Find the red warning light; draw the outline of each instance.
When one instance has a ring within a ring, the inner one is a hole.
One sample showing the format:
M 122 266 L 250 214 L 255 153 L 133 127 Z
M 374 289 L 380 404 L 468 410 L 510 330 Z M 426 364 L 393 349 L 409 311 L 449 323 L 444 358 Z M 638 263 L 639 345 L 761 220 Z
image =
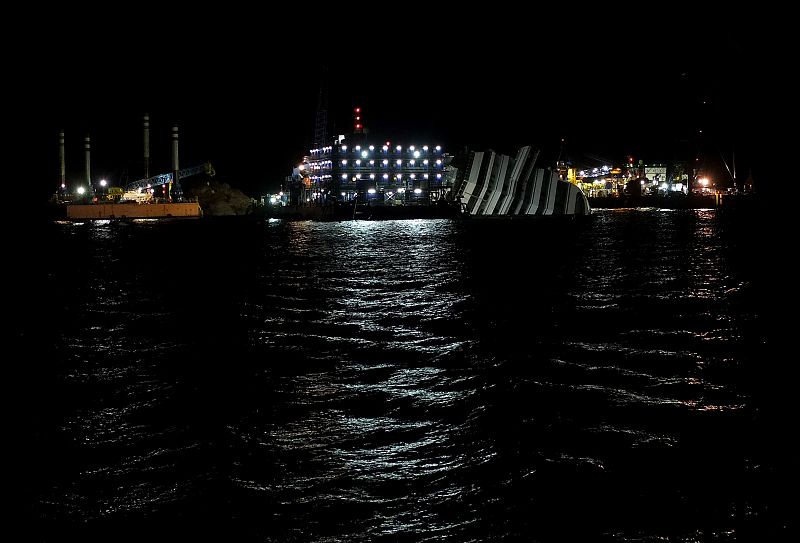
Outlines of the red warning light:
M 356 113 L 360 113 L 360 107 L 356 107 L 355 110 Z

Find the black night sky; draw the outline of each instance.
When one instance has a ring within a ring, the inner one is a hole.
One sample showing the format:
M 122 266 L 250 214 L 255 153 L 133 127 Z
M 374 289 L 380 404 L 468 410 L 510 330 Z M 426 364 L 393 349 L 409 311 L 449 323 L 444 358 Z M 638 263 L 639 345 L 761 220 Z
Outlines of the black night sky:
M 440 144 L 453 154 L 463 148 L 492 148 L 512 155 L 522 145 L 538 146 L 547 156 L 558 154 L 560 139 L 565 138 L 567 157 L 580 166 L 599 158 L 618 163 L 630 154 L 649 163 L 692 159 L 699 153 L 730 160 L 734 151 L 740 178 L 752 168 L 755 179 L 766 184 L 771 145 L 768 132 L 780 107 L 766 82 L 773 80 L 779 47 L 763 28 L 751 26 L 747 18 L 654 26 L 613 19 L 605 23 L 553 25 L 529 24 L 499 15 L 466 24 L 440 12 L 438 30 L 409 32 L 400 18 L 386 31 L 372 30 L 368 19 L 322 33 L 272 20 L 269 24 L 239 21 L 204 31 L 197 25 L 182 29 L 177 40 L 160 31 L 149 37 L 128 37 L 133 21 L 107 36 L 107 43 L 71 32 L 52 50 L 10 57 L 13 78 L 11 118 L 18 125 L 14 166 L 20 176 L 34 180 L 38 196 L 50 195 L 58 182 L 57 133 L 62 127 L 67 133 L 67 178 L 83 176 L 82 137 L 91 134 L 93 177 L 107 177 L 114 182 L 141 177 L 141 117 L 146 111 L 151 117 L 151 157 L 154 173 L 169 170 L 169 129 L 174 122 L 181 127 L 181 166 L 212 162 L 220 178 L 254 196 L 275 190 L 308 148 L 313 135 L 315 110 L 323 66 L 329 66 L 331 133 L 348 133 L 353 106 L 363 106 L 365 123 L 375 141 Z

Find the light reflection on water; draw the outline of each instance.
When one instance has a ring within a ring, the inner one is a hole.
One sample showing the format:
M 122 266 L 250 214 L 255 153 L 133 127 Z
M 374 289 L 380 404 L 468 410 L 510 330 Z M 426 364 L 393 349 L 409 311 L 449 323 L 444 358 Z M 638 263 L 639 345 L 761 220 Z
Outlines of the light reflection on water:
M 314 222 L 267 221 L 263 224 L 96 224 L 76 232 L 74 225 L 58 225 L 65 258 L 51 277 L 52 284 L 71 281 L 74 291 L 56 290 L 48 308 L 58 316 L 54 329 L 55 424 L 40 431 L 65 465 L 38 480 L 38 514 L 53 531 L 75 516 L 90 526 L 138 526 L 179 517 L 250 539 L 368 542 L 384 535 L 418 540 L 421 530 L 443 540 L 559 540 L 571 535 L 594 539 L 690 538 L 700 530 L 717 535 L 756 521 L 762 497 L 745 488 L 708 497 L 703 485 L 746 479 L 743 467 L 754 453 L 736 436 L 747 435 L 758 413 L 747 376 L 761 340 L 754 331 L 757 309 L 748 297 L 754 276 L 731 261 L 731 242 L 721 236 L 715 211 L 612 210 L 597 212 L 590 224 L 552 227 L 541 223 L 463 223 L 443 220 Z M 748 518 L 728 515 L 745 504 L 754 511 Z

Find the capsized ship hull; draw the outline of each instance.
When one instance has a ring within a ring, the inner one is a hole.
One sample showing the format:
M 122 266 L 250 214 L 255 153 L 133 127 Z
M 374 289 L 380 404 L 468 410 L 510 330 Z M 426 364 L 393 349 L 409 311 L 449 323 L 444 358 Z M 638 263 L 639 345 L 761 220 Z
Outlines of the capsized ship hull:
M 552 169 L 535 167 L 539 152 L 527 146 L 520 149 L 515 158 L 492 151 L 474 152 L 470 154 L 463 179 L 456 189 L 466 213 L 473 217 L 492 216 L 519 216 L 590 215 L 591 209 L 586 197 L 577 186 L 559 179 L 558 173 Z

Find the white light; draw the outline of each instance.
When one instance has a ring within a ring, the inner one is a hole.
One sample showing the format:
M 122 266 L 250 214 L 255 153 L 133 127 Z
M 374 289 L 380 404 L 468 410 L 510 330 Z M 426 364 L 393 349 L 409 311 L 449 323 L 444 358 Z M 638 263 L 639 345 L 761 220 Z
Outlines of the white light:
M 370 160 L 369 163 L 370 165 L 374 165 L 375 161 L 374 160 Z
M 415 194 L 420 194 L 422 193 L 422 189 L 418 188 L 415 188 L 414 191 Z
M 441 165 L 442 163 L 443 162 L 439 159 L 437 159 L 436 162 L 437 165 Z
M 345 196 L 345 192 L 341 192 L 341 196 L 344 197 Z
M 375 174 L 373 173 L 370 174 L 370 179 L 375 179 Z
M 362 151 L 361 154 L 362 158 L 366 158 L 368 156 L 368 152 L 366 151 Z
M 383 178 L 384 180 L 388 179 L 389 175 L 388 177 L 388 174 L 383 174 Z
M 84 194 L 85 192 L 85 188 L 81 186 L 80 188 L 79 186 L 77 190 L 78 194 Z
M 441 146 L 437 145 L 435 149 L 437 150 L 435 151 L 441 151 Z
M 360 179 L 361 178 L 361 174 L 360 173 L 355 175 L 356 179 Z
M 300 164 L 298 167 L 298 170 L 303 171 L 305 169 L 305 165 L 304 164 Z
M 415 151 L 414 153 L 414 157 L 417 158 L 421 157 L 420 156 L 420 152 L 419 151 Z
M 359 159 L 355 161 L 355 163 L 357 166 L 361 164 L 361 160 Z
M 370 151 L 374 151 L 374 146 L 372 145 L 370 145 L 369 148 Z
M 341 177 L 344 180 L 348 179 L 347 178 L 347 174 L 342 174 Z
M 410 177 L 411 179 L 415 179 L 416 175 L 415 177 L 415 174 L 411 173 L 413 174 L 410 174 Z
M 405 188 L 403 187 L 399 187 L 397 190 L 398 193 L 403 193 L 405 192 Z
M 382 150 L 385 151 L 389 150 L 388 149 L 388 147 L 389 146 L 386 145 L 382 146 Z
M 397 151 L 401 151 L 402 150 L 402 146 L 398 145 L 397 144 L 396 149 Z
M 100 184 L 103 188 L 104 187 L 107 185 L 107 181 L 104 179 L 103 178 L 100 182 Z
M 346 165 L 347 164 L 347 160 L 345 159 L 344 158 L 341 162 L 342 165 Z
M 667 190 L 666 189 L 668 188 L 668 184 L 665 182 L 661 184 L 661 189 Z
M 411 151 L 415 151 L 415 145 L 414 147 L 413 145 L 409 147 L 410 152 Z
M 386 158 L 384 161 L 383 159 L 383 164 L 384 166 L 388 165 L 388 161 Z
M 428 179 L 429 178 L 429 174 L 425 174 L 423 175 L 424 179 Z
M 436 177 L 437 179 L 441 179 L 442 175 L 441 174 L 437 174 Z
M 346 145 L 342 145 L 341 148 L 341 150 L 345 151 L 347 150 L 347 146 Z
M 355 149 L 356 151 L 360 151 L 361 149 L 361 147 L 360 146 L 356 146 Z
M 372 188 L 369 188 L 368 191 L 369 194 L 374 194 L 376 193 L 376 189 Z
M 279 195 L 282 196 L 284 195 L 283 191 L 281 191 L 280 190 Z
M 429 151 L 427 150 L 429 149 L 427 145 L 425 145 L 424 147 L 423 145 L 423 150 L 425 151 Z
M 401 180 L 402 178 L 402 174 L 397 174 L 396 177 L 396 179 Z
M 424 165 L 428 165 L 429 164 L 429 160 L 428 159 L 424 159 L 423 162 Z
M 400 166 L 402 164 L 402 160 L 398 159 L 396 162 L 396 165 Z
M 409 165 L 414 166 L 415 164 L 415 159 L 414 161 L 413 159 L 409 161 Z

